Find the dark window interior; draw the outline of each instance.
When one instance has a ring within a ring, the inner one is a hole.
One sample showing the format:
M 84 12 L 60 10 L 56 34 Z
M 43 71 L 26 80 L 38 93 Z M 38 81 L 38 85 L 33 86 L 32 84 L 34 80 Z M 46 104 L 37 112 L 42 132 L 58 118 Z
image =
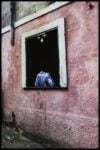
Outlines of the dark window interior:
M 37 35 L 26 38 L 26 71 L 26 87 L 35 87 L 34 85 L 37 73 L 39 73 L 41 71 L 45 71 L 50 73 L 56 84 L 56 87 L 59 87 L 59 62 L 58 39 L 58 29 L 56 28 L 48 31 L 47 31 L 44 33 L 37 34 Z

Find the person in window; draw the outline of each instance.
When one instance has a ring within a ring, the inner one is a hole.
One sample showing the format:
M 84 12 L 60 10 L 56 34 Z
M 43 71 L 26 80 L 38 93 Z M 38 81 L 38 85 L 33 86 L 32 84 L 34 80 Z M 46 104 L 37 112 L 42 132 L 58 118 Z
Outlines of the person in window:
M 55 85 L 54 81 L 51 76 L 50 73 L 42 71 L 40 71 L 37 75 L 36 77 L 35 84 L 36 87 L 54 87 Z

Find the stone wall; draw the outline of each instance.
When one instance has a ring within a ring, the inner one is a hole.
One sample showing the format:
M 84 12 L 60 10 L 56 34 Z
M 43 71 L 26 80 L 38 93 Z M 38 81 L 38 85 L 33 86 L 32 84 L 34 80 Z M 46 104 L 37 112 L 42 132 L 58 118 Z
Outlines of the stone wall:
M 16 28 L 15 35 L 15 45 L 13 48 L 10 43 L 11 32 L 9 31 L 2 35 L 2 81 L 3 101 L 2 105 L 3 109 L 4 120 L 9 121 L 11 120 L 11 113 L 14 112 L 16 116 L 17 123 L 23 127 L 27 131 L 42 137 L 43 136 L 49 139 L 51 139 L 63 145 L 63 147 L 82 148 L 98 148 L 98 2 L 91 2 L 93 9 L 88 10 L 86 2 L 74 2 L 57 9 L 52 12 L 42 16 L 25 24 L 21 26 Z M 24 33 L 42 26 L 60 18 L 64 18 L 65 20 L 66 51 L 66 55 L 67 57 L 66 61 L 68 73 L 68 89 L 62 90 L 57 89 L 55 90 L 26 90 L 22 89 L 22 81 L 21 54 L 22 49 L 21 41 L 23 32 Z

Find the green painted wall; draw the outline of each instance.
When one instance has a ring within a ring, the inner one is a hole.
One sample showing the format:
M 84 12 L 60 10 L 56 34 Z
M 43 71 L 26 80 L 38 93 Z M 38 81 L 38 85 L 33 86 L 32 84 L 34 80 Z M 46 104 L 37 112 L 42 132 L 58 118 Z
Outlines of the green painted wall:
M 16 21 L 26 16 L 36 12 L 46 7 L 52 3 L 54 2 L 48 1 L 32 1 L 34 2 L 30 1 L 25 1 L 23 2 L 16 2 Z M 2 8 L 1 6 L 2 14 L 2 27 L 4 27 L 10 24 L 11 17 L 10 10 L 10 1 L 6 2 L 2 2 Z

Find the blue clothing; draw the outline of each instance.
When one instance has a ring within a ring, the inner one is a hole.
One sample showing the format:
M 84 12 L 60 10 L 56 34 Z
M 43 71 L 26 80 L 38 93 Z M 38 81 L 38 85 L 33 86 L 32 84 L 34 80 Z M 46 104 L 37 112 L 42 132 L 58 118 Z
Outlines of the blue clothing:
M 41 71 L 41 72 L 37 74 L 35 82 L 35 86 L 38 87 L 53 87 L 55 84 L 50 74 L 46 72 Z

